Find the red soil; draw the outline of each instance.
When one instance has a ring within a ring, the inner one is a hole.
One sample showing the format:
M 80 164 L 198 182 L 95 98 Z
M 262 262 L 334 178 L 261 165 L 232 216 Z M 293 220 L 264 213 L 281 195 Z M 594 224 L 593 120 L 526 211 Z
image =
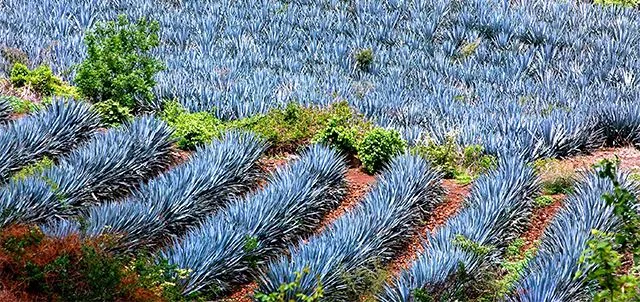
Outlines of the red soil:
M 406 251 L 396 258 L 389 266 L 389 277 L 396 276 L 402 269 L 407 269 L 411 264 L 423 251 L 422 243 L 426 235 L 435 232 L 437 228 L 443 225 L 447 220 L 458 212 L 461 208 L 464 200 L 470 193 L 471 185 L 461 185 L 452 180 L 446 179 L 441 182 L 446 191 L 444 201 L 436 207 L 431 215 L 419 233 L 407 247 Z
M 562 159 L 559 164 L 561 170 L 566 170 L 578 172 L 590 171 L 591 167 L 602 159 L 618 157 L 621 161 L 620 168 L 626 171 L 640 171 L 640 150 L 630 147 L 622 147 L 620 148 L 604 148 L 587 155 L 583 155 Z M 551 205 L 541 208 L 536 209 L 533 214 L 530 227 L 522 237 L 525 241 L 522 251 L 529 249 L 541 238 L 546 228 L 552 220 L 554 216 L 560 209 L 565 196 L 563 195 L 553 195 L 554 201 Z M 545 174 L 540 176 L 545 179 Z
M 594 164 L 605 158 L 613 158 L 617 155 L 621 162 L 620 169 L 628 171 L 633 171 L 640 170 L 640 150 L 636 149 L 633 147 L 621 147 L 617 148 L 606 148 L 598 150 L 588 155 L 581 155 L 561 160 L 562 164 L 571 168 L 576 171 L 582 171 L 589 170 L 593 164 Z
M 326 215 L 316 233 L 317 234 L 321 233 L 324 229 L 345 213 L 355 207 L 364 197 L 372 186 L 374 185 L 376 178 L 364 172 L 359 168 L 350 168 L 346 174 L 347 186 L 347 194 L 339 207 Z
M 543 234 L 546 228 L 552 220 L 556 213 L 561 209 L 562 205 L 565 195 L 559 194 L 557 195 L 553 195 L 554 202 L 548 206 L 537 208 L 534 211 L 531 219 L 531 223 L 528 229 L 522 237 L 525 241 L 525 243 L 520 250 L 523 252 L 534 246 Z

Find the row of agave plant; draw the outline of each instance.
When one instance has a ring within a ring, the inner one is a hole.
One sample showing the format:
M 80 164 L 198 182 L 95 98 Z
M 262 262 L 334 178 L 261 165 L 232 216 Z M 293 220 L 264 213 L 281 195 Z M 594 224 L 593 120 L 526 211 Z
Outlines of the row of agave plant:
M 613 232 L 619 229 L 621 222 L 618 216 L 614 214 L 614 209 L 612 205 L 608 205 L 602 197 L 606 193 L 611 194 L 614 188 L 611 180 L 600 177 L 597 173 L 593 172 L 584 176 L 582 181 L 576 185 L 574 193 L 565 200 L 563 209 L 559 213 L 546 230 L 537 254 L 525 271 L 522 278 L 514 288 L 514 296 L 508 297 L 509 301 L 531 302 L 536 301 L 587 301 L 591 299 L 592 285 L 585 278 L 594 267 L 589 264 L 580 262 L 581 253 L 587 246 L 588 241 L 595 238 L 591 231 L 595 229 L 604 232 Z M 620 183 L 634 194 L 638 195 L 638 183 L 629 179 L 629 175 L 625 173 L 618 173 L 617 178 Z
M 0 210 L 2 214 L 0 226 L 6 226 L 13 223 L 37 223 L 76 215 L 89 206 L 124 197 L 137 188 L 141 182 L 157 175 L 167 169 L 174 160 L 172 130 L 163 122 L 153 117 L 146 116 L 137 119 L 120 128 L 115 128 L 95 135 L 92 139 L 58 160 L 56 165 L 22 178 L 13 178 L 0 188 Z M 49 123 L 38 126 L 38 122 L 59 111 L 67 114 L 85 111 L 73 110 L 74 106 L 87 107 L 83 105 L 72 105 L 67 109 L 62 109 L 60 105 L 53 105 L 53 113 L 47 111 L 20 120 L 9 126 L 8 131 L 1 131 L 0 135 L 14 135 L 15 138 L 22 139 L 21 144 L 27 144 L 24 149 L 17 145 L 6 145 L 6 153 L 10 155 L 31 148 L 36 155 L 41 154 L 43 149 L 56 151 L 63 150 L 76 143 L 77 137 L 87 133 L 79 130 L 80 122 L 59 127 L 60 133 L 68 135 L 61 140 L 50 142 L 48 140 L 56 137 L 51 130 L 61 123 L 54 119 L 48 118 Z M 41 145 L 30 146 L 38 141 L 31 142 L 25 133 L 30 133 L 31 128 L 42 132 L 32 134 L 34 139 L 40 138 Z M 69 129 L 79 131 L 73 135 L 68 133 Z M 9 130 L 26 128 L 24 132 Z M 73 118 L 82 120 L 81 115 Z
M 33 164 L 45 157 L 55 159 L 68 153 L 80 144 L 86 141 L 96 132 L 100 125 L 100 119 L 86 104 L 75 102 L 68 102 L 60 100 L 53 102 L 47 109 L 13 122 L 8 122 L 0 128 L 0 144 L 3 148 L 0 154 L 0 184 L 7 183 L 11 175 L 28 165 Z
M 88 237 L 96 237 L 107 234 L 112 235 L 111 248 L 119 252 L 135 252 L 144 249 L 151 251 L 156 250 L 171 239 L 181 236 L 189 229 L 197 225 L 211 214 L 240 197 L 256 185 L 259 178 L 258 160 L 267 148 L 267 143 L 251 134 L 239 132 L 228 132 L 222 138 L 197 149 L 186 162 L 140 186 L 134 193 L 123 201 L 113 201 L 87 208 L 82 214 L 83 228 L 74 220 L 66 220 L 43 226 L 44 233 L 58 237 L 63 237 L 73 233 Z
M 451 132 L 459 131 L 459 140 L 464 144 L 484 144 L 489 151 L 512 150 L 517 151 L 534 143 L 555 141 L 557 133 L 579 136 L 602 111 L 611 110 L 625 114 L 629 108 L 635 111 L 640 88 L 639 63 L 639 13 L 634 10 L 596 6 L 568 1 L 523 0 L 518 1 L 488 0 L 282 1 L 278 0 L 244 1 L 132 1 L 49 0 L 37 2 L 4 0 L 0 14 L 0 45 L 24 49 L 35 64 L 51 64 L 57 74 L 63 74 L 84 56 L 83 32 L 98 21 L 112 19 L 121 12 L 135 18 L 143 16 L 160 20 L 162 44 L 155 54 L 167 64 L 167 70 L 159 75 L 156 92 L 159 98 L 177 98 L 192 111 L 213 110 L 220 118 L 231 119 L 250 115 L 293 101 L 325 105 L 337 98 L 345 98 L 378 124 L 398 128 L 410 142 L 427 135 L 440 141 Z M 358 59 L 357 53 L 371 48 L 372 61 Z M 559 146 L 553 145 L 537 152 L 551 152 Z
M 259 290 L 265 293 L 278 292 L 280 285 L 296 282 L 297 274 L 302 274 L 297 287 L 286 292 L 285 300 L 296 299 L 300 294 L 311 296 L 321 287 L 323 301 L 356 301 L 371 288 L 371 275 L 385 271 L 391 262 L 404 252 L 409 243 L 420 233 L 421 226 L 432 214 L 435 207 L 441 203 L 443 192 L 440 173 L 420 157 L 403 155 L 395 158 L 384 172 L 379 175 L 375 186 L 358 206 L 333 222 L 320 234 L 310 239 L 305 244 L 294 244 L 289 247 L 288 255 L 270 263 L 261 276 Z

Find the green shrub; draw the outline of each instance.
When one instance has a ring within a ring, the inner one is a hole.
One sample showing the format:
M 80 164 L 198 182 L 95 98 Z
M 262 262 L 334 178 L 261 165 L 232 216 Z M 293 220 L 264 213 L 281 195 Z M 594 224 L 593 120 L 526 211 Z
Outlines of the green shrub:
M 185 150 L 192 150 L 201 145 L 211 142 L 214 138 L 219 136 L 221 131 L 221 122 L 210 113 L 206 112 L 201 112 L 191 113 L 182 108 L 180 104 L 174 101 L 166 102 L 162 113 L 162 117 L 174 130 L 174 136 L 177 140 L 178 147 Z
M 397 131 L 393 130 L 386 130 L 382 128 L 375 128 L 366 134 L 361 142 L 358 146 L 358 157 L 361 161 L 365 170 L 369 173 L 374 173 L 382 168 L 396 155 L 402 152 L 406 146 L 406 142 L 402 139 Z
M 358 115 L 350 108 L 346 102 L 341 102 L 333 105 L 331 109 L 330 116 L 324 127 L 314 137 L 314 142 L 320 142 L 334 147 L 342 151 L 346 154 L 354 155 L 357 154 L 357 147 L 367 131 L 371 130 L 372 125 L 364 120 L 362 116 Z
M 479 145 L 473 145 L 462 148 L 457 145 L 454 136 L 449 135 L 443 144 L 437 144 L 432 141 L 413 147 L 411 151 L 415 154 L 419 155 L 428 160 L 443 172 L 444 178 L 457 180 L 460 184 L 468 184 L 480 174 L 496 166 L 497 162 L 495 157 L 484 153 L 484 148 Z
M 130 23 L 126 16 L 122 15 L 115 21 L 99 23 L 92 29 L 88 31 L 85 37 L 85 43 L 87 47 L 87 58 L 78 66 L 75 81 L 81 94 L 94 102 L 113 100 L 121 105 L 132 109 L 136 109 L 153 99 L 153 88 L 156 83 L 154 79 L 155 74 L 164 69 L 164 64 L 150 55 L 151 50 L 159 45 L 159 38 L 158 34 L 160 27 L 157 21 L 152 22 L 143 18 L 134 23 Z
M 99 114 L 103 123 L 104 124 L 110 126 L 116 126 L 133 119 L 134 117 L 131 113 L 129 108 L 124 106 L 117 102 L 112 100 L 108 100 L 108 101 L 96 103 L 93 107 Z
M 10 78 L 11 82 L 14 86 L 19 87 L 25 86 L 28 82 L 28 80 L 30 72 L 29 68 L 25 65 L 18 63 L 13 66 L 13 67 L 10 74 Z
M 46 156 L 35 163 L 25 167 L 20 170 L 11 177 L 16 180 L 23 180 L 33 175 L 37 175 L 41 174 L 46 170 L 54 165 L 54 161 Z
M 364 71 L 368 71 L 374 59 L 373 54 L 373 52 L 371 48 L 366 48 L 368 49 L 362 49 L 358 51 L 357 52 L 355 56 L 356 60 L 357 67 Z
M 12 84 L 17 88 L 28 86 L 35 92 L 42 96 L 54 96 L 52 95 L 79 98 L 76 88 L 65 83 L 59 78 L 53 75 L 52 71 L 48 66 L 42 65 L 33 70 L 29 70 L 26 66 L 20 63 L 17 63 L 13 65 L 10 77 Z
M 594 4 L 607 5 L 614 5 L 626 7 L 636 7 L 640 5 L 640 0 L 594 0 Z
M 255 132 L 267 140 L 272 146 L 272 150 L 293 151 L 297 146 L 304 145 L 310 142 L 319 130 L 323 128 L 326 124 L 330 116 L 329 110 L 317 108 L 308 108 L 296 103 L 290 103 L 283 109 L 273 109 L 265 114 L 255 116 L 235 121 L 228 122 L 225 128 L 241 129 Z

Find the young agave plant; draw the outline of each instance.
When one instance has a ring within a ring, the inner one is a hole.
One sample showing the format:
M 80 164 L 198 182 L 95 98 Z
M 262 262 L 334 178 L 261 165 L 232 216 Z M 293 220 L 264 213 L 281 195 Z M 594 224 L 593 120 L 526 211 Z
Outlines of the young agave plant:
M 11 105 L 7 99 L 3 97 L 0 97 L 0 125 L 7 123 L 10 119 L 12 113 L 12 109 Z

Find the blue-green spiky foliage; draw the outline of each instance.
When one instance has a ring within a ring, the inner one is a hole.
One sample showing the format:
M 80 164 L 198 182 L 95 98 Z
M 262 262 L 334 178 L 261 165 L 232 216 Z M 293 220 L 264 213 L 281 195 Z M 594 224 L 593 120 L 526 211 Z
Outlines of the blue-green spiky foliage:
M 0 97 L 0 125 L 4 124 L 8 122 L 9 122 L 12 112 L 13 112 L 12 107 L 10 103 L 5 97 L 1 96 Z
M 416 288 L 432 292 L 438 292 L 442 289 L 453 290 L 465 285 L 463 281 L 454 279 L 462 263 L 470 277 L 478 276 L 496 259 L 502 255 L 508 243 L 520 236 L 526 229 L 533 206 L 531 198 L 538 191 L 539 187 L 534 170 L 518 156 L 501 160 L 497 169 L 481 176 L 473 185 L 470 195 L 466 201 L 466 207 L 457 215 L 448 220 L 435 234 L 429 235 L 423 244 L 424 251 L 408 270 L 402 271 L 398 278 L 386 286 L 385 290 L 378 299 L 385 302 L 396 301 L 413 301 L 413 293 Z M 455 240 L 458 235 L 483 246 L 492 246 L 496 249 L 486 255 L 482 255 L 463 249 Z
M 123 197 L 132 192 L 145 180 L 167 169 L 173 159 L 172 151 L 174 142 L 171 137 L 172 131 L 165 123 L 155 118 L 147 116 L 135 120 L 121 128 L 116 128 L 100 134 L 86 144 L 60 160 L 58 164 L 40 173 L 23 180 L 11 180 L 7 186 L 0 188 L 0 210 L 1 215 L 0 226 L 4 226 L 10 223 L 34 223 L 46 220 L 74 215 L 88 206 Z
M 100 126 L 100 119 L 90 108 L 88 104 L 67 100 L 55 100 L 51 105 L 33 115 L 22 118 L 0 129 L 0 158 L 0 183 L 6 183 L 11 175 L 22 168 L 34 163 L 45 157 L 56 159 L 72 150 L 77 146 L 92 136 Z
M 575 191 L 565 200 L 563 209 L 557 214 L 544 232 L 538 252 L 525 271 L 508 300 L 522 302 L 547 301 L 591 301 L 590 284 L 584 279 L 592 267 L 579 263 L 579 259 L 587 246 L 587 242 L 594 238 L 590 230 L 595 229 L 606 232 L 616 231 L 621 222 L 613 212 L 613 207 L 607 204 L 601 196 L 605 193 L 611 193 L 613 189 L 612 181 L 600 177 L 595 173 L 589 173 L 575 187 Z M 618 173 L 618 181 L 637 195 L 639 187 L 628 179 L 628 174 Z M 578 276 L 577 271 L 583 272 Z
M 230 290 L 232 285 L 255 279 L 257 269 L 285 251 L 287 247 L 300 241 L 318 227 L 323 217 L 330 211 L 337 208 L 345 193 L 345 182 L 346 166 L 344 158 L 336 151 L 320 145 L 314 145 L 302 153 L 297 161 L 279 169 L 270 176 L 269 183 L 261 190 L 239 202 L 233 204 L 208 219 L 198 228 L 190 232 L 161 253 L 160 257 L 168 260 L 170 264 L 192 271 L 182 285 L 185 294 L 206 290 L 217 293 L 221 293 Z
M 432 211 L 442 200 L 441 174 L 421 158 L 409 155 L 402 155 L 395 158 L 377 179 L 376 186 L 366 196 L 361 204 L 338 219 L 319 235 L 310 239 L 308 243 L 291 246 L 289 251 L 290 257 L 283 257 L 268 266 L 260 279 L 259 291 L 265 293 L 277 292 L 280 286 L 294 281 L 297 273 L 307 270 L 300 281 L 300 287 L 287 292 L 286 300 L 295 298 L 298 293 L 312 295 L 320 282 L 323 292 L 322 301 L 357 301 L 367 288 L 367 276 L 364 272 L 384 268 L 395 256 L 399 255 L 419 232 L 421 224 L 431 215 Z
M 87 209 L 82 217 L 83 225 L 82 234 L 91 237 L 107 234 L 113 235 L 110 249 L 132 252 L 142 249 L 152 250 L 171 239 L 176 239 L 185 233 L 187 229 L 196 227 L 206 217 L 241 196 L 254 186 L 260 175 L 258 164 L 258 160 L 267 148 L 265 141 L 250 133 L 236 132 L 229 132 L 220 140 L 216 140 L 203 147 L 199 147 L 186 163 L 182 164 L 141 186 L 133 195 L 123 202 L 110 202 Z M 52 225 L 44 226 L 45 234 L 57 236 L 66 236 L 72 233 L 80 233 L 80 225 L 67 221 L 62 221 Z

